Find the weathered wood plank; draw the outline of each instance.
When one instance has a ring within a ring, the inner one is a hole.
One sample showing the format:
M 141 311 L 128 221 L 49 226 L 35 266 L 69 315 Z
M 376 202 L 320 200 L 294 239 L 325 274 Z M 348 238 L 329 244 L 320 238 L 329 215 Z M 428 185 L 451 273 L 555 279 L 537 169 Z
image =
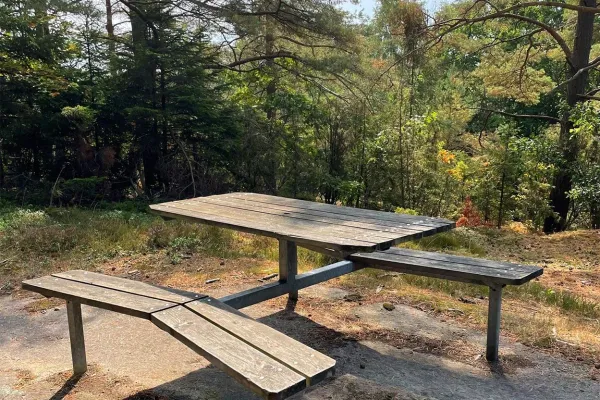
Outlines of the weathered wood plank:
M 334 222 L 345 225 L 358 227 L 366 229 L 372 229 L 381 230 L 387 232 L 397 232 L 402 233 L 408 231 L 414 231 L 418 232 L 431 230 L 432 226 L 413 224 L 409 221 L 400 223 L 397 221 L 392 222 L 388 220 L 375 218 L 362 215 L 348 215 L 345 213 L 333 213 L 329 211 L 324 211 L 298 207 L 294 205 L 276 203 L 245 196 L 239 193 L 231 193 L 190 199 L 190 201 L 205 200 L 234 202 L 239 205 L 247 204 L 266 209 L 286 212 L 301 215 L 305 215 L 323 218 L 328 221 Z M 343 209 L 347 207 L 336 206 L 337 209 Z
M 138 281 L 106 275 L 98 273 L 80 270 L 72 270 L 70 271 L 52 274 L 52 276 L 114 290 L 170 302 L 180 304 L 206 297 L 206 295 L 180 291 L 179 290 L 161 287 Z
M 158 326 L 169 333 L 251 390 L 267 399 L 282 399 L 305 388 L 306 382 L 304 377 L 236 337 L 183 306 L 178 306 L 173 308 L 152 314 L 152 321 Z
M 453 225 L 454 222 L 446 219 L 423 216 L 417 216 L 372 210 L 349 207 L 338 206 L 330 204 L 320 203 L 315 202 L 253 193 L 232 193 L 227 196 L 251 199 L 268 203 L 288 205 L 311 210 L 318 210 L 328 212 L 332 214 L 338 214 L 362 217 L 370 217 L 375 219 L 384 220 L 400 223 L 409 223 L 409 224 L 430 226 L 434 227 L 441 226 Z
M 196 198 L 184 201 L 182 203 L 219 205 L 242 210 L 256 212 L 288 218 L 312 221 L 329 224 L 336 227 L 358 229 L 362 230 L 374 235 L 374 237 L 380 237 L 388 239 L 395 239 L 399 236 L 410 235 L 432 228 L 428 227 L 407 225 L 408 229 L 403 228 L 398 224 L 389 226 L 381 225 L 375 223 L 367 223 L 353 220 L 349 217 L 345 215 L 337 214 L 333 216 L 331 214 L 323 215 L 316 215 L 309 210 L 306 210 L 272 204 L 253 202 L 222 195 L 220 196 L 213 196 Z
M 399 256 L 405 256 L 416 257 L 449 263 L 455 263 L 467 265 L 472 265 L 480 267 L 487 267 L 496 269 L 504 267 L 507 271 L 514 271 L 517 273 L 527 274 L 541 270 L 540 267 L 507 262 L 501 261 L 497 261 L 479 258 L 469 257 L 433 252 L 420 251 L 416 250 L 400 248 L 391 248 L 385 251 L 387 253 L 397 254 Z
M 444 254 L 443 259 L 438 259 L 436 253 L 428 253 L 434 258 L 424 258 L 422 252 L 416 252 L 415 255 L 411 255 L 412 250 L 401 249 L 400 254 L 393 249 L 370 253 L 357 253 L 350 255 L 348 259 L 366 267 L 372 267 L 414 274 L 487 285 L 491 283 L 509 285 L 520 285 L 542 274 L 544 269 L 536 267 L 520 266 L 512 264 L 502 263 L 494 264 L 494 262 L 485 260 L 480 266 L 475 263 L 476 259 L 470 259 L 469 263 L 462 263 L 460 257 L 453 261 L 453 256 Z
M 297 218 L 292 218 L 285 215 L 268 214 L 263 212 L 231 207 L 229 206 L 197 201 L 184 200 L 168 203 L 169 206 L 185 210 L 224 216 L 235 216 L 235 218 L 258 224 L 262 226 L 268 226 L 276 229 L 281 228 L 291 230 L 305 231 L 318 234 L 347 239 L 364 241 L 372 243 L 392 242 L 398 235 L 346 226 L 338 225 L 305 219 Z
M 293 229 L 271 226 L 267 224 L 248 221 L 229 216 L 216 215 L 171 207 L 167 204 L 158 204 L 150 206 L 151 210 L 158 215 L 182 219 L 233 229 L 239 231 L 256 234 L 279 239 L 288 239 L 295 242 L 300 245 L 305 244 L 310 246 L 331 248 L 335 250 L 353 252 L 351 251 L 370 250 L 374 250 L 378 248 L 386 248 L 385 246 L 366 241 L 346 239 L 319 233 L 299 227 Z
M 186 304 L 185 306 L 244 342 L 273 358 L 306 378 L 308 385 L 313 385 L 331 373 L 335 365 L 335 360 L 283 334 L 272 328 L 260 323 L 215 299 L 208 298 Z
M 24 281 L 21 286 L 27 290 L 37 292 L 47 297 L 55 297 L 96 307 L 110 310 L 142 318 L 149 319 L 151 313 L 175 306 L 175 303 L 127 293 L 83 283 L 73 281 L 57 277 L 47 276 L 40 278 Z

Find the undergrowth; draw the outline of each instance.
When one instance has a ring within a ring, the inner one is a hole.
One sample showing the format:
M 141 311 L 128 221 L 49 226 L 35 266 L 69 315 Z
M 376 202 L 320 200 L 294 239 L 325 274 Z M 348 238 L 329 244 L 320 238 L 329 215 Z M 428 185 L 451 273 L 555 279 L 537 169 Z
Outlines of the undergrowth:
M 0 202 L 0 292 L 16 287 L 21 279 L 47 274 L 58 269 L 71 268 L 92 269 L 100 263 L 124 257 L 134 257 L 146 254 L 160 254 L 169 258 L 174 265 L 194 254 L 223 258 L 245 258 L 270 261 L 266 263 L 249 263 L 248 273 L 263 274 L 266 265 L 276 273 L 278 256 L 278 244 L 276 239 L 236 232 L 231 230 L 180 221 L 166 221 L 145 211 L 147 206 L 139 203 L 114 205 L 100 205 L 95 209 L 69 208 L 56 208 L 40 209 L 16 207 Z M 600 305 L 592 300 L 571 292 L 547 287 L 539 282 L 533 281 L 524 285 L 506 287 L 503 300 L 546 307 L 565 316 L 557 319 L 542 312 L 533 317 L 528 313 L 508 311 L 503 313 L 504 329 L 518 336 L 522 342 L 542 347 L 550 346 L 555 339 L 554 332 L 557 326 L 564 330 L 593 336 L 594 332 L 579 327 L 588 320 L 597 321 L 600 316 Z M 488 287 L 420 276 L 384 273 L 378 270 L 366 269 L 342 278 L 342 285 L 358 290 L 374 291 L 380 286 L 396 291 L 397 295 L 411 297 L 417 304 L 426 303 L 440 312 L 456 310 L 485 327 L 487 313 L 485 298 L 488 294 Z M 409 248 L 431 251 L 441 251 L 477 257 L 486 257 L 489 250 L 496 246 L 510 247 L 519 239 L 515 236 L 491 229 L 460 229 L 443 233 L 402 245 Z M 333 259 L 299 247 L 299 269 L 303 271 L 330 263 Z M 463 302 L 463 298 L 481 299 L 477 305 Z

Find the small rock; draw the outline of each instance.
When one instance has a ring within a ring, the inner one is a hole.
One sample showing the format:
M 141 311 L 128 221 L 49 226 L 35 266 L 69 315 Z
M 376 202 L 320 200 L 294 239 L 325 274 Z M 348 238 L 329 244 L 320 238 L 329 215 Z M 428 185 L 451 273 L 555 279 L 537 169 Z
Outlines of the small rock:
M 225 260 L 221 260 L 220 262 L 220 266 L 224 266 L 225 264 Z
M 595 366 L 596 369 L 600 369 L 600 363 L 596 363 Z
M 278 274 L 277 273 L 274 273 L 267 275 L 263 277 L 260 279 L 258 280 L 261 281 L 266 281 L 278 276 Z
M 197 267 L 196 272 L 198 272 L 202 271 L 203 268 L 198 268 Z
M 358 301 L 362 299 L 362 297 L 360 294 L 356 294 L 352 293 L 344 296 L 343 299 L 348 302 L 353 302 Z
M 214 283 L 220 281 L 220 279 L 219 278 L 215 278 L 213 279 L 209 279 L 205 281 L 205 284 L 209 284 Z
M 384 286 L 383 285 L 379 285 L 376 289 L 376 293 L 378 294 L 379 293 L 383 290 Z
M 357 340 L 356 338 L 349 336 L 344 336 L 343 335 L 342 340 L 347 341 L 351 341 L 356 342 Z
M 41 310 L 41 314 L 46 314 L 46 310 Z
M 59 311 L 59 308 L 54 308 L 54 311 Z
M 115 271 L 116 269 L 117 268 L 113 266 L 111 269 L 111 271 Z
M 359 369 L 365 369 L 366 367 L 366 365 L 361 363 L 359 367 L 361 368 Z
M 584 360 L 582 356 L 576 356 L 576 361 L 583 361 Z
M 127 272 L 127 273 L 131 275 L 137 274 L 140 272 L 137 270 L 131 270 Z
M 472 299 L 464 297 L 463 298 L 462 296 L 458 298 L 458 300 L 464 303 L 469 304 L 476 304 L 476 301 Z
M 387 310 L 387 311 L 391 311 L 395 309 L 395 307 L 392 303 L 386 302 L 387 303 L 383 303 L 383 308 Z

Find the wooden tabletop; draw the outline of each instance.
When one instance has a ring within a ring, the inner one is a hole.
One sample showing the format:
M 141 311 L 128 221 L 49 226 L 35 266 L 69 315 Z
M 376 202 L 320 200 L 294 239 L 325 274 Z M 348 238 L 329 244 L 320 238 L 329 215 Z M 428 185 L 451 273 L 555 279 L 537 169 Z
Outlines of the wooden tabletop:
M 165 217 L 182 219 L 229 228 L 240 231 L 292 241 L 300 245 L 344 252 L 384 250 L 396 244 L 454 228 L 454 222 L 446 219 L 409 215 L 347 207 L 252 193 L 231 193 L 156 204 L 149 206 L 153 212 Z

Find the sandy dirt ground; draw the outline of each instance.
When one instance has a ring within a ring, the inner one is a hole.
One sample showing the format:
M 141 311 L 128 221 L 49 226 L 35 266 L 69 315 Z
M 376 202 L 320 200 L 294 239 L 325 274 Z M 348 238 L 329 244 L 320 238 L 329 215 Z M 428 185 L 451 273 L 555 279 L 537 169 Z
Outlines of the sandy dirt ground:
M 243 310 L 265 323 L 337 359 L 336 377 L 294 397 L 307 400 L 326 399 L 349 400 L 368 399 L 540 399 L 600 399 L 600 366 L 564 359 L 560 356 L 534 350 L 506 338 L 502 338 L 502 363 L 491 367 L 482 357 L 485 340 L 483 333 L 430 315 L 420 310 L 399 304 L 390 312 L 378 304 L 343 301 L 350 294 L 329 283 L 304 290 L 297 305 L 292 307 L 280 298 Z M 83 311 L 89 372 L 79 379 L 72 378 L 65 304 L 61 302 L 47 302 L 40 297 L 17 291 L 11 295 L 0 297 L 0 400 L 23 399 L 83 399 L 174 400 L 223 399 L 248 400 L 257 398 L 196 354 L 148 321 L 84 306 Z M 354 325 L 369 326 L 374 334 L 361 337 L 348 335 Z M 326 310 L 338 304 L 335 318 L 326 315 Z

